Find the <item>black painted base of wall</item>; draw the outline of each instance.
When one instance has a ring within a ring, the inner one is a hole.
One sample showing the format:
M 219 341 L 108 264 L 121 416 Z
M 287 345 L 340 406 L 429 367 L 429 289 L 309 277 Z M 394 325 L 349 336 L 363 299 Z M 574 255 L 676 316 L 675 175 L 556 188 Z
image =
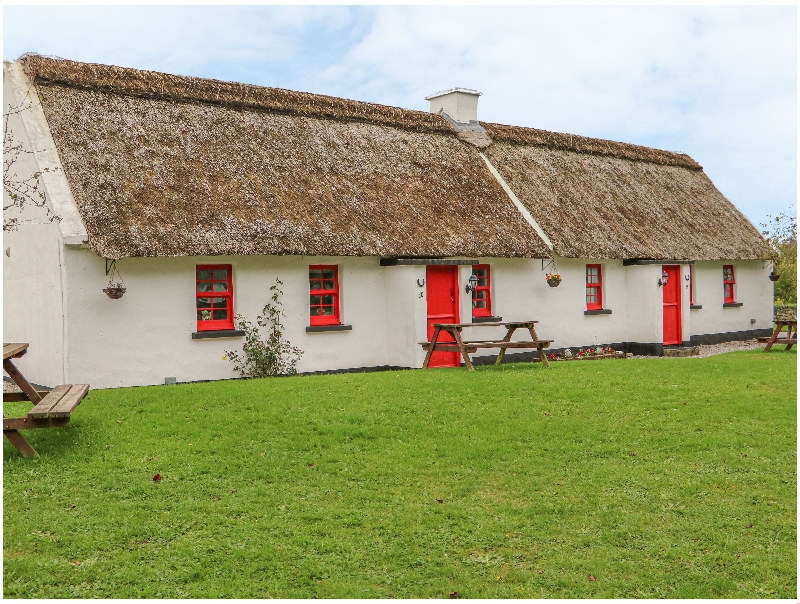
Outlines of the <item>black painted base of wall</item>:
M 298 374 L 303 376 L 312 375 L 324 375 L 331 374 L 354 373 L 376 372 L 385 371 L 392 371 L 409 370 L 413 368 L 408 367 L 384 365 L 384 366 L 365 367 L 341 369 L 316 371 L 314 372 L 305 372 Z

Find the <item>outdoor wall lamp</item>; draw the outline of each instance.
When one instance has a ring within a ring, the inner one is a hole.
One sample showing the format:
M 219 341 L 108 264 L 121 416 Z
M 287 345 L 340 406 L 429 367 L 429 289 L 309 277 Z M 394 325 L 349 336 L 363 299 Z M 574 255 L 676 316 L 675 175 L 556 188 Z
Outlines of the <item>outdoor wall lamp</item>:
M 477 287 L 478 279 L 474 273 L 469 277 L 468 283 L 465 287 L 465 293 L 471 293 L 475 292 Z
M 658 286 L 666 286 L 668 282 L 668 274 L 664 271 L 661 276 L 661 277 L 658 281 Z

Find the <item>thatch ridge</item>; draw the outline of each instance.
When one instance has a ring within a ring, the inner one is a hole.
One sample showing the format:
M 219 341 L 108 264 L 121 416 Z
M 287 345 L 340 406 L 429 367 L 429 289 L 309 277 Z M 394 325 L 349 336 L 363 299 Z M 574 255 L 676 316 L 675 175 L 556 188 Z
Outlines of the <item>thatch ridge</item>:
M 481 124 L 494 142 L 526 146 L 530 145 L 588 154 L 615 157 L 658 164 L 680 166 L 701 171 L 702 166 L 686 154 L 672 152 L 626 143 L 531 128 L 482 122 Z
M 28 53 L 19 59 L 27 76 L 37 85 L 55 85 L 151 99 L 193 103 L 206 103 L 233 108 L 268 111 L 295 115 L 380 124 L 422 132 L 435 132 L 456 136 L 454 131 L 442 116 L 425 112 L 310 93 L 186 76 L 100 64 L 78 62 Z

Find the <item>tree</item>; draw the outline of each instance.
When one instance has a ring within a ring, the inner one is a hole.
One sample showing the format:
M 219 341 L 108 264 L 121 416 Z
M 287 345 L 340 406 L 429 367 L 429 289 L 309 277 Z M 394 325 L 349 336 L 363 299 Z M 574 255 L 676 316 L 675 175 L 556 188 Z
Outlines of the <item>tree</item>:
M 797 304 L 797 215 L 789 212 L 782 212 L 775 217 L 768 215 L 769 220 L 766 224 L 762 224 L 762 232 L 775 250 L 774 263 L 774 272 L 781 277 L 776 283 L 774 296 L 776 304 Z
M 31 106 L 29 102 L 25 102 L 19 105 L 13 106 L 3 115 L 4 121 L 3 157 L 4 169 L 3 185 L 6 196 L 3 207 L 3 231 L 13 231 L 23 222 L 29 222 L 33 220 L 21 220 L 17 215 L 28 207 L 33 207 L 43 209 L 49 222 L 57 222 L 62 219 L 53 212 L 48 203 L 46 191 L 41 181 L 42 171 L 37 171 L 27 175 L 20 175 L 17 171 L 20 167 L 21 160 L 25 157 L 33 155 L 33 151 L 25 149 L 22 141 L 15 138 L 13 131 L 9 127 L 10 117 L 29 110 Z M 43 171 L 49 171 L 48 167 Z M 17 211 L 13 212 L 14 207 Z

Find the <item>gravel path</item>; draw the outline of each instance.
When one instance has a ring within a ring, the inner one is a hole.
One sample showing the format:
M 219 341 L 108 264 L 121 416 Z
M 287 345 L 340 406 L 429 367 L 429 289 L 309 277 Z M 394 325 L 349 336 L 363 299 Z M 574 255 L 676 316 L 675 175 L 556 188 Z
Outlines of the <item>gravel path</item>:
M 685 358 L 700 358 L 707 357 L 728 352 L 743 350 L 763 349 L 766 344 L 759 343 L 757 339 L 726 342 L 723 343 L 710 345 L 700 345 L 699 355 L 692 357 L 682 357 Z M 665 357 L 660 357 L 644 355 L 636 355 L 632 358 L 667 358 Z

